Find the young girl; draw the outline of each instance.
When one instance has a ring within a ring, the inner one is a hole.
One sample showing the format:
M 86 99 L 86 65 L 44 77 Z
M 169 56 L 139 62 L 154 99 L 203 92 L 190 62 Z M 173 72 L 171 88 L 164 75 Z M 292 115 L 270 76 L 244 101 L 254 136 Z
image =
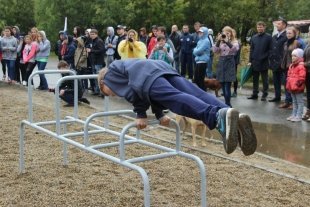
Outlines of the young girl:
M 235 81 L 236 80 L 235 59 L 234 57 L 239 49 L 239 45 L 234 35 L 232 27 L 226 26 L 222 29 L 222 33 L 218 34 L 217 39 L 216 45 L 212 48 L 214 53 L 216 53 L 220 55 L 219 60 L 217 66 L 216 77 L 218 81 L 222 83 L 223 92 L 226 104 L 231 107 L 230 98 L 231 100 L 231 83 Z
M 26 43 L 24 48 L 23 51 L 23 60 L 25 65 L 26 71 L 26 79 L 28 82 L 28 79 L 30 76 L 35 66 L 35 59 L 37 48 L 37 44 L 34 40 L 33 42 L 30 35 L 26 35 L 24 39 L 25 43 Z
M 157 44 L 154 48 L 149 58 L 150 59 L 158 60 L 162 60 L 166 62 L 171 65 L 174 61 L 173 55 L 173 51 L 172 50 L 166 42 L 166 37 L 163 35 L 158 35 L 157 38 Z
M 298 48 L 299 49 L 294 49 L 292 53 L 292 63 L 289 67 L 287 76 L 286 89 L 291 93 L 293 105 L 293 111 L 291 116 L 286 119 L 289 121 L 295 122 L 299 122 L 302 120 L 302 116 L 304 103 L 303 98 L 303 94 L 305 86 L 306 70 L 304 66 L 303 57 L 304 53 L 302 49 Z

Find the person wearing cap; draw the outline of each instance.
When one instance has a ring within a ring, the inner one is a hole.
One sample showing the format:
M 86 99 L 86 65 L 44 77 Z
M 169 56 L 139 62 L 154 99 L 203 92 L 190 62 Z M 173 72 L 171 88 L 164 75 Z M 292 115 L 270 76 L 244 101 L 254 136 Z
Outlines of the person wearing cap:
M 121 57 L 121 59 L 136 58 L 140 58 L 145 59 L 146 57 L 146 48 L 145 44 L 139 41 L 138 40 L 138 35 L 136 31 L 134 30 L 129 30 L 127 35 L 127 39 L 123 40 L 119 43 L 118 50 L 118 52 Z
M 304 52 L 302 49 L 298 48 L 292 51 L 292 62 L 288 69 L 286 85 L 286 89 L 291 93 L 293 106 L 293 110 L 291 116 L 286 119 L 289 121 L 296 122 L 300 122 L 302 119 L 303 108 L 304 106 L 303 95 L 305 87 L 306 71 L 304 64 L 304 60 L 303 58 Z
M 118 25 L 117 28 L 118 39 L 117 40 L 116 47 L 114 55 L 114 59 L 118 60 L 122 58 L 121 57 L 118 52 L 118 48 L 121 41 L 126 39 L 125 28 L 123 25 Z
M 274 87 L 274 91 L 275 95 L 274 98 L 270 99 L 269 102 L 280 102 L 281 100 L 281 85 L 283 73 L 283 71 L 281 68 L 281 62 L 283 58 L 284 47 L 284 43 L 287 41 L 286 32 L 287 23 L 284 19 L 280 19 L 276 24 L 277 32 L 272 38 L 271 49 L 269 57 L 269 67 L 272 71 L 273 79 L 272 77 Z
M 87 53 L 90 58 L 90 61 L 92 66 L 92 70 L 93 74 L 98 74 L 99 70 L 103 67 L 105 66 L 104 57 L 104 53 L 105 49 L 104 46 L 104 42 L 98 35 L 98 30 L 94 29 L 93 28 L 90 32 L 90 36 L 91 42 L 88 48 L 86 48 Z M 91 95 L 97 95 L 101 96 L 100 93 L 98 84 L 96 80 L 95 81 L 94 93 Z
M 206 89 L 204 82 L 205 74 L 206 74 L 207 64 L 209 62 L 210 56 L 210 52 L 211 46 L 210 42 L 208 38 L 208 28 L 206 27 L 200 27 L 198 31 L 199 39 L 196 46 L 193 51 L 193 54 L 195 57 L 196 68 L 194 74 L 194 80 L 193 82 L 197 84 L 198 87 L 205 91 Z

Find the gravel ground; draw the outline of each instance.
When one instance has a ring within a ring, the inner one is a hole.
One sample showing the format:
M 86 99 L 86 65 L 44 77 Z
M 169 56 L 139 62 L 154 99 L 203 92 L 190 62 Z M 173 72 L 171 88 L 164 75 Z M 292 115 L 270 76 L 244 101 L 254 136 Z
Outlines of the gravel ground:
M 27 97 L 26 90 L 20 87 L 0 83 L 0 101 L 1 105 L 0 122 L 1 141 L 0 150 L 0 206 L 132 206 L 143 206 L 143 190 L 140 175 L 136 172 L 117 165 L 107 160 L 92 155 L 70 146 L 69 151 L 69 163 L 66 167 L 62 165 L 62 143 L 44 134 L 27 127 L 26 132 L 25 156 L 26 170 L 24 174 L 18 174 L 18 165 L 19 153 L 18 149 L 19 127 L 20 121 L 27 118 Z M 251 166 L 184 147 L 183 151 L 195 154 L 201 158 L 207 167 L 208 206 L 310 206 L 310 185 L 272 173 Z M 180 157 L 174 157 L 155 161 L 141 163 L 140 166 L 146 169 L 150 179 L 152 206 L 171 206 L 179 207 L 200 206 L 200 199 L 199 172 L 194 162 Z M 275 160 L 271 161 L 258 155 L 244 157 L 238 149 L 233 155 L 229 155 L 229 159 L 237 159 L 254 165 L 262 163 L 269 167 L 304 178 L 309 179 L 309 168 L 301 168 Z M 54 120 L 53 95 L 49 93 L 35 91 L 34 96 L 35 109 L 34 114 L 34 121 Z M 145 131 L 150 136 L 143 136 L 144 139 L 172 147 L 169 143 L 149 137 L 159 137 L 166 140 L 173 140 L 173 132 L 154 126 Z M 155 153 L 157 151 L 140 145 L 131 145 L 126 148 L 128 157 Z M 115 140 L 115 136 L 104 134 L 91 137 L 92 144 Z M 97 111 L 85 105 L 79 105 L 79 115 L 84 118 Z M 225 156 L 221 145 L 213 142 L 207 142 L 207 149 Z M 115 125 L 122 126 L 131 121 L 122 117 L 115 117 L 110 121 Z M 68 127 L 68 131 L 80 130 L 82 126 L 73 124 Z M 72 113 L 72 109 L 62 107 L 62 115 L 68 115 Z M 104 151 L 117 156 L 117 148 L 109 148 Z M 184 144 L 191 145 L 191 140 L 187 137 Z M 54 126 L 48 128 L 54 131 Z M 82 141 L 81 137 L 75 140 Z

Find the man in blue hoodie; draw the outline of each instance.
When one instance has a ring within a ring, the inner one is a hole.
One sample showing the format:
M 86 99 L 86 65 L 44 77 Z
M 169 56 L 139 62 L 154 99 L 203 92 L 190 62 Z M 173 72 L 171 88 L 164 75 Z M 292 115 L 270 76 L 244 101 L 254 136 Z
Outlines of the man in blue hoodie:
M 166 125 L 171 121 L 169 117 L 163 114 L 163 109 L 168 109 L 177 114 L 199 120 L 203 121 L 211 130 L 217 128 L 222 136 L 225 151 L 229 154 L 233 152 L 236 148 L 239 140 L 242 151 L 246 156 L 255 153 L 257 143 L 255 133 L 249 116 L 245 114 L 240 114 L 236 109 L 230 108 L 225 104 L 217 99 L 214 95 L 209 94 L 202 90 L 179 75 L 173 67 L 165 62 L 160 60 L 129 59 L 127 60 L 116 60 L 107 68 L 100 71 L 98 77 L 101 92 L 108 96 L 118 96 L 124 98 L 133 105 L 134 111 L 137 115 L 136 123 L 138 129 L 144 129 L 147 125 L 147 116 L 146 112 L 151 105 L 153 112 L 162 125 Z M 242 134 L 239 137 L 238 128 Z

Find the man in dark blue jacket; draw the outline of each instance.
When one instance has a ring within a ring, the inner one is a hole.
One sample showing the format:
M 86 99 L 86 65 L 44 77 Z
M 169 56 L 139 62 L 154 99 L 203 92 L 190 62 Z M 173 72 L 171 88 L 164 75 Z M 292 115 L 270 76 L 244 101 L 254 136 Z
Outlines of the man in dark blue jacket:
M 131 59 L 127 60 L 116 60 L 107 68 L 100 71 L 98 78 L 100 85 L 100 90 L 106 95 L 123 97 L 134 106 L 134 111 L 137 115 L 137 129 L 144 129 L 147 125 L 147 117 L 146 112 L 150 106 L 153 112 L 162 125 L 167 125 L 171 119 L 161 112 L 165 109 L 169 109 L 173 112 L 180 115 L 203 121 L 210 129 L 217 128 L 223 137 L 224 148 L 227 153 L 232 153 L 236 148 L 240 139 L 241 148 L 245 155 L 249 155 L 254 153 L 256 148 L 256 136 L 251 123 L 249 116 L 239 113 L 236 109 L 230 108 L 214 96 L 202 90 L 179 75 L 175 69 L 164 61 L 158 60 Z M 242 135 L 238 138 L 238 124 Z
M 180 52 L 181 60 L 181 74 L 184 78 L 186 76 L 187 70 L 188 72 L 188 76 L 189 80 L 192 80 L 193 78 L 193 56 L 192 58 L 193 53 L 193 49 L 195 45 L 195 43 L 193 37 L 189 32 L 189 26 L 187 25 L 183 25 L 183 32 L 180 38 L 181 48 L 181 54 Z
M 271 35 L 265 33 L 266 26 L 264 22 L 259 21 L 256 25 L 257 31 L 258 33 L 252 37 L 251 42 L 249 62 L 249 65 L 251 65 L 253 72 L 253 92 L 251 96 L 247 98 L 250 99 L 256 99 L 258 98 L 259 88 L 259 75 L 261 75 L 263 83 L 263 94 L 261 98 L 261 101 L 266 101 L 266 98 L 268 94 L 268 89 L 269 85 L 268 80 L 269 56 L 271 45 L 272 39 Z
M 269 57 L 270 67 L 273 73 L 273 81 L 275 93 L 275 97 L 274 98 L 269 100 L 269 102 L 280 102 L 281 100 L 281 89 L 282 77 L 284 77 L 284 73 L 282 69 L 281 68 L 281 63 L 283 59 L 284 45 L 284 44 L 287 40 L 286 33 L 286 29 L 287 23 L 285 20 L 281 19 L 276 23 L 277 31 L 279 32 L 272 37 L 272 41 L 270 55 Z

